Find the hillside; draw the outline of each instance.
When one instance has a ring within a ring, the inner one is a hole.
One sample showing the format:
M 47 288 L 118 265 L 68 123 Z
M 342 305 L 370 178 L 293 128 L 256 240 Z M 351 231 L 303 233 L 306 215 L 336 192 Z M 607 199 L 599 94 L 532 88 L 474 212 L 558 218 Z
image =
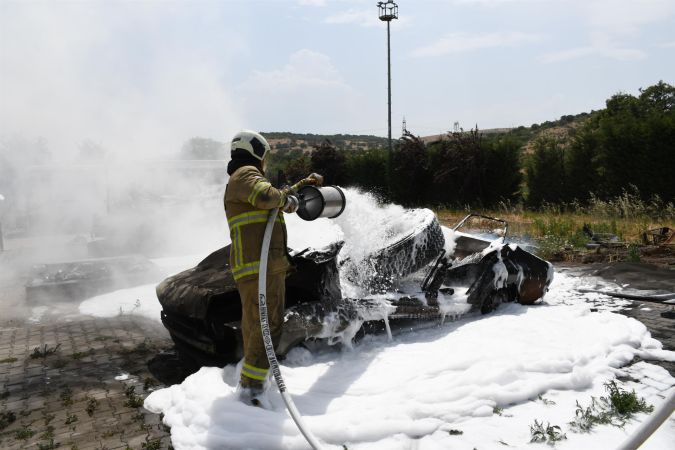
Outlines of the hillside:
M 338 150 L 363 150 L 376 147 L 382 147 L 387 145 L 387 138 L 369 135 L 357 135 L 343 134 L 325 135 L 306 133 L 276 132 L 261 132 L 269 142 L 273 152 L 281 150 L 287 151 L 298 150 L 310 152 L 315 145 L 319 145 L 322 141 L 329 140 Z

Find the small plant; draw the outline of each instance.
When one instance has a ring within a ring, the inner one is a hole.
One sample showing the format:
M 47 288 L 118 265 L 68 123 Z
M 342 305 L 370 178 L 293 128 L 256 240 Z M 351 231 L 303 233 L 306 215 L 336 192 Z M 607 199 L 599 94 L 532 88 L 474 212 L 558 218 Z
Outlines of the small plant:
M 143 450 L 160 450 L 161 446 L 161 440 L 159 439 L 155 439 L 142 443 L 141 447 L 142 449 Z
M 462 435 L 464 431 L 455 429 L 450 429 L 448 432 L 449 434 L 454 436 L 455 435 Z
M 18 361 L 18 359 L 14 357 L 9 357 L 0 360 L 0 363 L 12 363 Z
M 542 394 L 538 395 L 538 398 L 543 404 L 548 406 L 557 404 L 554 401 L 546 399 L 541 395 Z
M 653 406 L 647 404 L 643 398 L 638 398 L 635 391 L 628 392 L 622 389 L 613 380 L 603 384 L 609 395 L 606 397 L 602 396 L 597 401 L 593 396 L 591 399 L 591 405 L 585 408 L 577 402 L 577 407 L 574 420 L 569 423 L 574 432 L 590 432 L 595 425 L 600 425 L 609 424 L 618 427 L 623 427 L 627 421 L 631 419 L 634 414 L 642 412 L 650 414 L 653 410 Z
M 86 397 L 87 401 L 86 411 L 89 416 L 92 417 L 99 404 L 98 402 L 99 401 L 94 398 L 90 397 Z
M 10 411 L 5 411 L 7 412 L 0 412 L 0 430 L 2 430 L 11 424 L 16 420 L 16 416 L 14 412 Z
M 591 397 L 591 406 L 584 408 L 577 401 L 576 406 L 575 419 L 569 423 L 573 431 L 578 432 L 590 432 L 595 425 L 602 424 L 608 424 L 612 423 L 613 417 L 609 412 L 603 409 L 596 399 L 597 398 Z
M 54 437 L 54 433 L 53 433 L 55 429 L 52 425 L 48 426 L 46 430 L 40 437 L 40 439 L 45 439 L 43 440 L 51 439 Z
M 135 386 L 130 386 L 126 388 L 125 393 L 127 400 L 124 405 L 130 408 L 137 408 L 143 406 L 143 398 L 135 394 Z
M 157 385 L 157 383 L 154 379 L 150 377 L 146 377 L 144 381 L 144 390 L 147 391 L 151 389 L 153 387 Z
M 557 442 L 566 439 L 566 436 L 558 425 L 550 425 L 547 421 L 546 426 L 535 419 L 534 424 L 530 425 L 531 439 L 531 443 L 546 443 L 553 445 Z
M 78 421 L 78 416 L 75 414 L 68 414 L 66 419 L 65 422 L 66 425 L 69 425 L 77 421 Z
M 46 344 L 42 347 L 35 347 L 32 352 L 30 356 L 31 359 L 45 358 L 53 354 L 57 351 L 61 344 L 57 344 L 55 347 L 51 348 Z
M 72 396 L 72 392 L 70 388 L 67 387 L 61 392 L 60 397 L 63 406 L 71 406 L 73 403 Z
M 16 431 L 15 434 L 15 439 L 20 440 L 27 440 L 31 438 L 35 435 L 34 431 L 28 427 L 24 426 Z
M 634 244 L 630 244 L 632 245 L 629 245 L 626 257 L 626 261 L 631 262 L 640 262 L 641 260 L 640 248 L 639 245 Z
M 611 380 L 603 385 L 609 394 L 609 400 L 613 409 L 618 415 L 627 420 L 631 418 L 635 414 L 640 412 L 649 413 L 653 412 L 653 406 L 647 404 L 643 398 L 638 398 L 634 390 L 630 392 L 628 392 L 618 387 L 615 381 Z
M 51 437 L 47 443 L 38 443 L 38 450 L 53 450 L 59 447 L 61 443 L 55 443 L 54 439 L 52 438 Z
M 94 353 L 94 349 L 90 349 L 86 351 L 73 353 L 71 356 L 74 360 L 79 360 L 83 358 L 84 357 L 92 355 Z

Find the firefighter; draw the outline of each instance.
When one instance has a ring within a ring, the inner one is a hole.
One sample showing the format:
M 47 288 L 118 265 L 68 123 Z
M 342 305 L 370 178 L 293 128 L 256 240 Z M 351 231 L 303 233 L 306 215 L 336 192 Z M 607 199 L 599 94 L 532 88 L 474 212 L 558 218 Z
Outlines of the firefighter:
M 320 185 L 323 179 L 319 174 L 312 174 L 292 187 L 277 190 L 264 176 L 270 146 L 263 136 L 254 131 L 242 130 L 234 136 L 231 145 L 231 159 L 226 170 L 230 177 L 226 188 L 224 203 L 231 238 L 230 265 L 241 299 L 242 309 L 241 329 L 243 340 L 244 359 L 237 391 L 240 399 L 246 403 L 264 407 L 269 406 L 263 395 L 269 367 L 264 347 L 260 324 L 258 304 L 258 278 L 261 247 L 269 210 L 280 208 L 272 233 L 269 251 L 267 271 L 267 302 L 270 331 L 275 347 L 281 335 L 285 300 L 285 277 L 290 265 L 287 249 L 287 235 L 283 212 L 292 213 L 297 211 L 299 203 L 294 193 L 305 184 Z

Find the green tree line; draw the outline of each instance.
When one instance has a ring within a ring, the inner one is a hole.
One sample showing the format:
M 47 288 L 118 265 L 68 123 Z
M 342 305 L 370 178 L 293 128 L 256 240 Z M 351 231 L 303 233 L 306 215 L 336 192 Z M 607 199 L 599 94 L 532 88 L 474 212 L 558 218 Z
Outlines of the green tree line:
M 656 196 L 665 201 L 675 201 L 675 88 L 663 81 L 640 91 L 639 96 L 619 93 L 607 100 L 605 109 L 575 116 L 564 116 L 561 121 L 583 120 L 583 124 L 571 137 L 564 139 L 545 134 L 537 136 L 526 154 L 522 126 L 507 133 L 484 135 L 476 128 L 470 131 L 450 132 L 438 141 L 427 143 L 408 132 L 395 142 L 392 154 L 391 174 L 387 174 L 387 149 L 381 146 L 355 151 L 339 150 L 329 139 L 315 145 L 312 152 L 293 151 L 274 155 L 271 162 L 272 176 L 281 171 L 289 181 L 297 180 L 312 171 L 324 174 L 327 183 L 345 186 L 356 186 L 378 193 L 386 199 L 405 205 L 441 205 L 459 207 L 493 207 L 501 202 L 520 203 L 535 208 L 548 204 L 583 204 L 593 198 L 607 199 L 619 196 L 628 189 L 639 192 L 645 201 Z

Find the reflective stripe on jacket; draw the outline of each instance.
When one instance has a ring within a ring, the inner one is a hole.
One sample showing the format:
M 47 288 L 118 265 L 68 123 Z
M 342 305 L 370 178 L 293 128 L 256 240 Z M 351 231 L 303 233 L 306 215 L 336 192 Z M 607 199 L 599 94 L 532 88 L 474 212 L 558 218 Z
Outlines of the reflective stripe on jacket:
M 230 254 L 230 263 L 234 278 L 237 281 L 256 277 L 259 272 L 259 261 L 265 227 L 269 214 L 269 210 L 282 207 L 287 199 L 284 191 L 274 188 L 254 166 L 245 166 L 236 170 L 230 177 L 225 194 L 224 203 L 232 244 Z M 283 213 L 280 211 L 273 229 L 268 262 L 268 273 L 275 273 L 286 271 L 290 265 L 287 256 L 287 236 Z

